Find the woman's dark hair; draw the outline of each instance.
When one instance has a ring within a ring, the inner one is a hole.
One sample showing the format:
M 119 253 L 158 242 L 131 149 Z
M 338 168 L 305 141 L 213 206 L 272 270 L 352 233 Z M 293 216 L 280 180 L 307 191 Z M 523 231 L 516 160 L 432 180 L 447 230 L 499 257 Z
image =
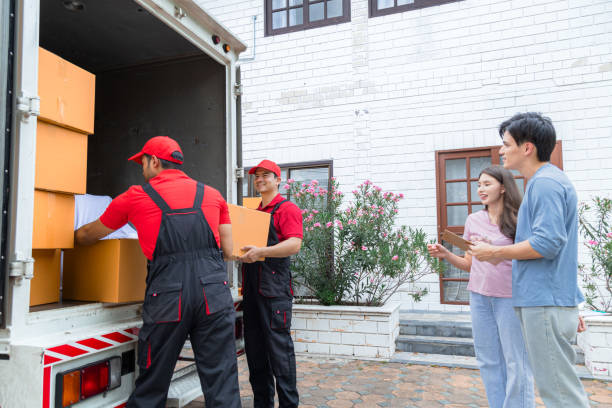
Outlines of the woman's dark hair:
M 499 133 L 502 138 L 506 131 L 512 136 L 518 146 L 522 145 L 525 142 L 530 142 L 536 147 L 537 157 L 540 162 L 549 162 L 556 143 L 556 133 L 553 125 L 551 119 L 535 112 L 527 112 L 525 113 L 518 113 L 509 119 L 500 124 L 499 129 Z
M 514 241 L 516 233 L 517 219 L 518 210 L 522 200 L 522 195 L 519 190 L 512 173 L 508 170 L 498 165 L 488 167 L 481 171 L 479 178 L 482 174 L 486 174 L 497 180 L 503 187 L 505 191 L 502 195 L 503 205 L 502 213 L 498 222 L 499 227 L 502 234 L 510 238 Z

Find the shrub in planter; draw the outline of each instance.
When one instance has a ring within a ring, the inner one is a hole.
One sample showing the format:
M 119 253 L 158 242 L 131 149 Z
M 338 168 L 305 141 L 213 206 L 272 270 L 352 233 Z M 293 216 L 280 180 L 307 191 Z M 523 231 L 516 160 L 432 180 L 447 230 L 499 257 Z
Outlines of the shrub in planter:
M 589 251 L 591 260 L 590 265 L 579 265 L 579 271 L 584 283 L 586 303 L 593 309 L 606 312 L 612 312 L 612 200 L 608 198 L 595 197 L 591 203 L 581 203 L 579 210 L 579 222 L 581 234 Z
M 417 282 L 423 276 L 432 272 L 440 273 L 442 265 L 438 260 L 429 256 L 427 249 L 428 240 L 425 233 L 419 228 L 396 227 L 395 221 L 398 214 L 398 203 L 404 195 L 384 191 L 367 180 L 353 191 L 353 201 L 343 208 L 344 194 L 339 190 L 337 181 L 332 178 L 330 190 L 321 187 L 315 179 L 309 184 L 299 184 L 290 179 L 284 189 L 289 190 L 292 198 L 302 210 L 304 226 L 304 238 L 301 251 L 292 262 L 292 272 L 297 283 L 309 289 L 316 299 L 324 305 L 341 304 L 382 305 L 403 285 Z M 417 288 L 410 293 L 418 301 L 428 291 Z

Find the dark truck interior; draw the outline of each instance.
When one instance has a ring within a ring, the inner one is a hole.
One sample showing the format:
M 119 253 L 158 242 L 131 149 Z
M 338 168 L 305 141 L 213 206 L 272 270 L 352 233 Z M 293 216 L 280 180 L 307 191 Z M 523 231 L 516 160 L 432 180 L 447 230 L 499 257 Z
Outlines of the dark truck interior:
M 184 171 L 190 176 L 216 188 L 224 195 L 226 190 L 226 130 L 225 67 L 213 60 L 183 37 L 131 0 L 83 0 L 77 1 L 45 0 L 40 2 L 40 46 L 96 75 L 95 126 L 94 134 L 89 136 L 87 166 L 87 192 L 91 194 L 117 196 L 131 185 L 144 183 L 141 168 L 126 159 L 141 149 L 146 140 L 157 135 L 166 135 L 178 140 L 185 157 Z
M 167 135 L 177 140 L 183 150 L 185 161 L 183 169 L 188 175 L 217 189 L 225 196 L 226 190 L 226 69 L 132 0 L 45 0 L 40 2 L 40 46 L 51 52 L 96 75 L 95 118 L 94 134 L 88 136 L 87 179 L 87 194 L 114 196 L 124 192 L 131 185 L 144 183 L 141 166 L 126 160 L 139 151 L 149 138 L 159 135 Z M 68 301 L 62 303 L 33 306 L 30 311 L 36 311 L 85 303 Z

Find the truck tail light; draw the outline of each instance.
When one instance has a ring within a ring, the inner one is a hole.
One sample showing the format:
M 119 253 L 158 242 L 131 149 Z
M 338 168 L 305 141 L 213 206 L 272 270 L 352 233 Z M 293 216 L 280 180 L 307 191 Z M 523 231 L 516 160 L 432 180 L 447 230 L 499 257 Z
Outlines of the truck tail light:
M 80 400 L 80 385 L 81 375 L 80 371 L 74 371 L 63 375 L 62 405 L 62 407 L 66 407 L 76 403 Z
M 98 394 L 107 390 L 109 386 L 109 361 L 104 361 L 104 362 L 91 366 L 82 369 L 81 374 L 81 398 L 85 399 Z
M 61 403 L 60 407 L 69 407 L 78 402 L 107 391 L 121 386 L 121 371 L 122 365 L 120 357 L 111 357 L 113 358 L 103 360 L 61 373 L 57 374 L 56 395 L 56 401 Z

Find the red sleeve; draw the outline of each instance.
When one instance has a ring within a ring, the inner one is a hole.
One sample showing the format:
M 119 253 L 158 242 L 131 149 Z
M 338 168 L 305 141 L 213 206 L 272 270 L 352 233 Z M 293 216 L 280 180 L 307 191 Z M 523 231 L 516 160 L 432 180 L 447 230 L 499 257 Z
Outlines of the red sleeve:
M 284 211 L 280 212 L 279 223 L 280 234 L 286 239 L 290 237 L 294 237 L 303 238 L 303 232 L 302 215 L 300 209 L 293 203 L 290 202 L 283 205 L 287 206 Z
M 131 207 L 129 201 L 128 190 L 115 198 L 109 205 L 103 214 L 101 215 L 100 220 L 102 224 L 108 228 L 115 230 L 120 228 L 128 222 L 129 211 Z
M 231 224 L 231 222 L 229 214 L 228 206 L 225 200 L 221 197 L 220 198 L 220 212 L 219 223 L 220 225 L 225 224 Z

